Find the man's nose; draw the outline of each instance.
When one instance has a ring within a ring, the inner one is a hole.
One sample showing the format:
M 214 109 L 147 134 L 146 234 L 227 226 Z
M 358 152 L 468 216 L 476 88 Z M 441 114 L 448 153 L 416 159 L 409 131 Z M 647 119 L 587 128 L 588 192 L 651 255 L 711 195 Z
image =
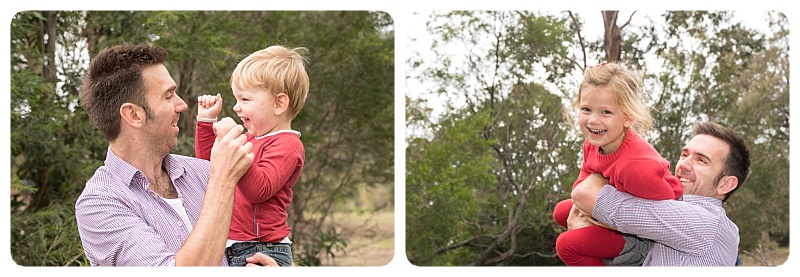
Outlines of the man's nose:
M 188 109 L 188 106 L 184 100 L 180 97 L 176 95 L 175 95 L 178 102 L 176 105 L 176 112 L 180 113 Z
M 678 162 L 676 165 L 676 173 L 679 171 L 684 171 L 691 172 L 692 170 L 692 164 L 691 166 L 690 161 L 688 158 Z

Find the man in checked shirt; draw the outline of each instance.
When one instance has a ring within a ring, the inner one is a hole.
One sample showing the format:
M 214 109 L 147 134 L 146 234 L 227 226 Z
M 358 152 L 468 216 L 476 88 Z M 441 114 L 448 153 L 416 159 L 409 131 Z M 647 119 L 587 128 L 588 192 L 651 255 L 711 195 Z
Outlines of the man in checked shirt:
M 169 153 L 177 146 L 178 122 L 181 113 L 187 109 L 187 105 L 176 93 L 177 86 L 164 65 L 167 54 L 163 48 L 144 45 L 122 44 L 105 49 L 93 58 L 80 90 L 81 106 L 109 142 L 106 160 L 87 183 L 76 203 L 76 219 L 84 251 L 92 266 L 214 266 L 227 265 L 227 259 L 223 258 L 224 250 L 230 224 L 236 183 L 252 162 L 251 143 L 246 142 L 242 127 L 229 118 L 225 118 L 213 126 L 218 135 L 209 161 Z M 274 259 L 262 254 L 246 261 L 251 265 L 277 265 Z
M 639 236 L 648 248 L 643 266 L 734 266 L 737 258 L 737 250 L 739 242 L 738 227 L 727 217 L 723 204 L 744 183 L 750 172 L 750 152 L 744 140 L 732 129 L 710 122 L 696 123 L 693 129 L 694 136 L 683 149 L 674 173 L 683 183 L 684 194 L 681 199 L 656 201 L 637 198 L 606 185 L 609 181 L 595 173 L 571 193 L 575 207 L 568 220 L 570 228 L 580 228 L 592 223 L 590 218 L 582 216 L 576 209 L 591 214 L 593 218 L 621 232 Z

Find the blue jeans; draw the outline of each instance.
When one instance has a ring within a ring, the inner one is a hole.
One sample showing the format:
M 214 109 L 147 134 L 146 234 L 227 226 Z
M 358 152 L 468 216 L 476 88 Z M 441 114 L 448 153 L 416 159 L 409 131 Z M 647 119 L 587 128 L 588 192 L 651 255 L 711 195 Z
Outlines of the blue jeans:
M 277 262 L 279 266 L 291 266 L 293 261 L 291 249 L 291 245 L 287 243 L 246 242 L 238 242 L 226 248 L 226 256 L 228 260 L 229 266 L 245 266 L 247 263 L 246 258 L 253 256 L 256 252 L 260 252 L 273 258 Z

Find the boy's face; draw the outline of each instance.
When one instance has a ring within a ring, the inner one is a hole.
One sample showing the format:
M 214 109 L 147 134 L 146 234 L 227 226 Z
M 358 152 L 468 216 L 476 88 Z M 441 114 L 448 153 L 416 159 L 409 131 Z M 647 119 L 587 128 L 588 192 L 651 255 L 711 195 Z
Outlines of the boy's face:
M 590 86 L 585 89 L 579 104 L 579 110 L 578 121 L 582 132 L 591 144 L 602 148 L 605 154 L 611 154 L 621 145 L 624 135 L 625 129 L 630 127 L 633 121 L 624 114 L 618 107 L 614 94 L 604 88 L 592 87 Z
M 243 126 L 249 134 L 257 137 L 265 135 L 276 130 L 279 122 L 279 118 L 275 111 L 276 109 L 275 97 L 269 92 L 262 88 L 247 87 L 242 89 L 233 88 L 233 93 L 236 100 L 233 110 L 241 120 Z

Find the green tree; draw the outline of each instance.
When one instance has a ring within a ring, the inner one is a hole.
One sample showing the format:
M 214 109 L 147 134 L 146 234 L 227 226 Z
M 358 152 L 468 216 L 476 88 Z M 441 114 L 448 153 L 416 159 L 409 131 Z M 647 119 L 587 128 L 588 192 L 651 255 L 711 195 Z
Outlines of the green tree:
M 80 13 L 70 12 L 44 11 L 40 12 L 26 12 L 15 15 L 11 28 L 11 148 L 11 249 L 14 262 L 25 265 L 46 265 L 55 266 L 85 264 L 75 225 L 74 212 L 74 202 L 81 190 L 75 184 L 84 183 L 100 163 L 105 146 L 101 135 L 95 132 L 87 116 L 78 112 L 76 82 L 69 77 L 82 75 L 82 69 L 69 61 L 75 56 L 73 51 L 56 51 L 58 45 L 75 44 L 75 38 L 66 32 L 81 17 Z M 91 161 L 86 163 L 74 163 L 82 160 Z
M 771 245 L 775 239 L 788 247 L 789 155 L 788 151 L 789 113 L 788 22 L 783 14 L 772 12 L 769 17 L 774 30 L 767 34 L 733 21 L 734 12 L 677 11 L 663 14 L 666 20 L 665 37 L 654 49 L 665 62 L 664 70 L 654 82 L 662 92 L 653 106 L 660 108 L 657 114 L 659 129 L 654 135 L 654 146 L 671 161 L 677 161 L 680 149 L 689 138 L 690 125 L 697 120 L 715 121 L 739 131 L 748 143 L 752 157 L 751 174 L 747 181 L 725 205 L 730 218 L 740 227 L 740 248 L 750 252 L 760 245 Z M 678 41 L 677 45 L 670 44 L 669 41 Z
M 753 161 L 752 172 L 744 186 L 732 198 L 726 206 L 733 221 L 747 224 L 739 224 L 741 240 L 740 248 L 745 249 L 745 253 L 753 253 L 760 249 L 773 250 L 775 246 L 788 246 L 789 242 L 789 96 L 789 54 L 788 19 L 782 13 L 772 12 L 769 19 L 776 32 L 766 37 L 763 51 L 753 53 L 747 65 L 733 69 L 740 72 L 724 85 L 739 92 L 737 102 L 725 112 L 725 116 L 731 124 L 744 133 L 751 149 Z
M 561 97 L 536 83 L 524 84 L 535 71 L 544 68 L 546 73 L 536 75 L 544 79 L 559 80 L 572 62 L 566 58 L 567 47 L 562 43 L 570 40 L 570 33 L 563 23 L 566 19 L 523 12 L 455 12 L 434 15 L 428 28 L 443 39 L 433 43 L 437 64 L 427 68 L 419 78 L 429 78 L 439 93 L 462 101 L 463 107 L 449 106 L 451 110 L 429 126 L 425 103 L 412 100 L 407 108 L 410 126 L 430 130 L 433 138 L 411 137 L 406 148 L 407 204 L 407 254 L 412 263 L 419 265 L 506 265 L 523 262 L 541 265 L 553 264 L 555 236 L 551 212 L 556 202 L 566 197 L 563 187 L 571 187 L 573 178 L 563 176 L 577 176 L 576 166 L 560 166 L 552 161 L 551 154 L 577 157 L 576 138 L 562 128 Z M 449 43 L 465 46 L 465 56 L 449 56 L 450 51 L 445 49 Z M 408 62 L 416 67 L 428 66 L 423 61 L 412 59 Z

